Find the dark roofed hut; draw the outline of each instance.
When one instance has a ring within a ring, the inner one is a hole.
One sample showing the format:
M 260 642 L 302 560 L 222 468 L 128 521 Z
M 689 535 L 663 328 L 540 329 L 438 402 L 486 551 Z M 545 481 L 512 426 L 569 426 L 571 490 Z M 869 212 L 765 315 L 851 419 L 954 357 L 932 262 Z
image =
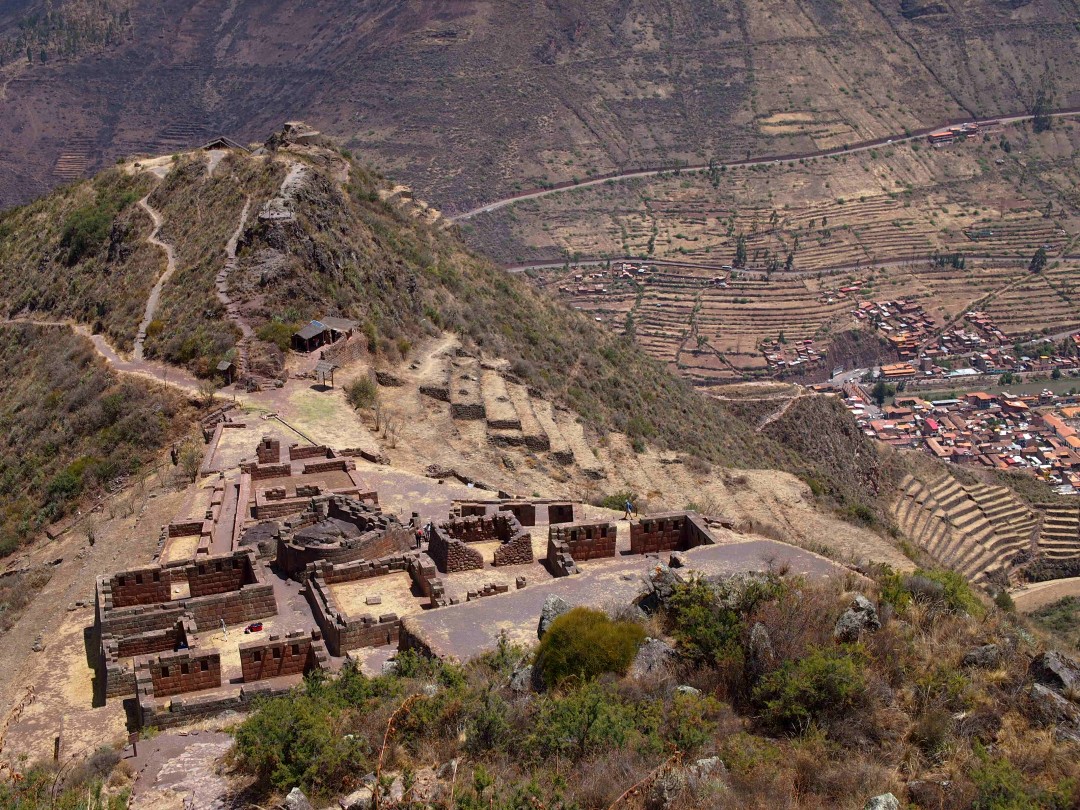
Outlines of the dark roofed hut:
M 313 320 L 293 334 L 291 341 L 293 349 L 299 352 L 310 352 L 322 346 L 331 341 L 330 330 L 326 325 L 319 321 Z

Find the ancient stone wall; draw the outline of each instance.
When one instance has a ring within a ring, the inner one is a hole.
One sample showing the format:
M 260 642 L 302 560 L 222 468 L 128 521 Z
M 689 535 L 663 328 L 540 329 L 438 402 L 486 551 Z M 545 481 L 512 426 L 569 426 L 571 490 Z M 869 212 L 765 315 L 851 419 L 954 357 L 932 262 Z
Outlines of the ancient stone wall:
M 429 532 L 428 543 L 428 553 L 441 573 L 450 573 L 483 568 L 483 558 L 479 551 L 469 548 L 465 542 L 451 537 L 439 527 L 432 526 Z
M 247 683 L 276 677 L 303 674 L 324 667 L 327 662 L 327 655 L 319 630 L 308 633 L 297 631 L 287 634 L 284 639 L 272 634 L 267 641 L 258 641 L 240 644 L 239 649 L 243 681 Z
M 140 699 L 138 718 L 139 727 L 146 728 L 167 729 L 226 712 L 244 712 L 252 708 L 257 700 L 267 697 L 287 694 L 292 686 L 287 683 L 276 688 L 267 681 L 241 686 L 236 694 L 224 697 L 216 695 L 200 697 L 172 698 L 166 707 L 159 707 L 156 701 L 151 698 Z
M 334 655 L 342 655 L 350 650 L 364 647 L 391 644 L 397 641 L 400 624 L 400 620 L 396 613 L 387 613 L 376 616 L 368 614 L 357 617 L 348 616 L 342 612 L 323 577 L 316 573 L 309 578 L 305 593 L 317 623 L 321 630 L 328 649 Z
M 170 523 L 167 528 L 167 533 L 170 538 L 177 537 L 199 535 L 202 533 L 204 521 L 200 520 L 189 520 L 185 521 Z
M 303 470 L 303 474 L 313 474 L 334 471 L 347 471 L 355 469 L 355 462 L 351 459 L 339 458 L 337 459 L 328 459 L 321 461 L 310 462 L 304 465 Z
M 248 473 L 253 481 L 263 480 L 271 478 L 291 476 L 291 464 L 287 463 L 260 464 L 258 465 L 244 465 L 243 471 Z
M 497 567 L 503 566 L 524 564 L 533 562 L 534 558 L 531 535 L 521 529 L 511 538 L 499 546 L 494 553 L 493 565 Z
M 580 562 L 591 559 L 612 557 L 616 555 L 617 525 L 608 521 L 594 521 L 585 523 L 556 525 L 549 528 L 549 539 L 565 543 L 570 554 L 575 561 Z
M 517 503 L 507 503 L 500 506 L 498 511 L 511 512 L 521 526 L 536 526 L 536 508 L 534 504 L 526 502 L 519 502 Z
M 216 651 L 199 652 L 184 650 L 144 659 L 136 669 L 136 681 L 140 697 L 145 695 L 156 699 L 173 695 L 216 688 L 221 685 L 221 673 L 220 654 Z
M 575 512 L 573 503 L 552 503 L 548 505 L 548 523 L 553 524 L 572 523 L 575 519 Z
M 424 595 L 428 597 L 432 608 L 444 607 L 449 603 L 445 593 L 444 583 L 438 576 L 438 569 L 432 558 L 427 553 L 418 553 L 410 558 L 408 570 L 414 582 Z
M 154 566 L 115 574 L 104 582 L 103 596 L 109 608 L 119 608 L 140 605 L 149 605 L 168 601 L 171 597 L 171 575 L 169 570 Z
M 317 458 L 325 459 L 330 458 L 332 454 L 328 447 L 324 445 L 312 446 L 294 444 L 289 447 L 289 458 L 293 461 Z
M 701 545 L 713 544 L 715 541 L 702 520 L 694 513 L 668 513 L 641 518 L 631 523 L 631 551 L 636 554 L 661 553 L 676 550 L 685 550 Z
M 223 620 L 226 625 L 242 624 L 277 614 L 277 608 L 272 586 L 268 583 L 257 583 L 243 586 L 239 591 L 212 595 L 180 601 L 180 605 L 191 613 L 199 630 L 218 627 Z
M 222 555 L 195 562 L 185 567 L 190 596 L 194 598 L 216 594 L 238 591 L 245 585 L 253 584 L 256 580 L 254 572 L 254 556 L 252 552 L 244 552 L 231 555 Z
M 269 438 L 264 436 L 257 447 L 257 457 L 260 465 L 277 464 L 281 458 L 280 440 Z

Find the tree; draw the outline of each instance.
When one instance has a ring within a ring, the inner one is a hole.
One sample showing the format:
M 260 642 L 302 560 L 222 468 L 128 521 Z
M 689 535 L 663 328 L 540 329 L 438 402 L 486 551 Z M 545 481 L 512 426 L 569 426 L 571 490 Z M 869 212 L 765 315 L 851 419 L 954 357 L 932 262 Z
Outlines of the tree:
M 202 463 L 203 452 L 196 440 L 192 437 L 183 445 L 179 453 L 178 460 L 178 464 L 187 479 L 193 484 L 197 479 L 199 470 Z
M 1033 256 L 1029 265 L 1029 272 L 1034 273 L 1039 273 L 1046 267 L 1047 261 L 1047 254 L 1045 248 L 1040 246 Z
M 1037 93 L 1031 109 L 1032 121 L 1033 129 L 1035 133 L 1045 132 L 1051 128 L 1052 122 L 1051 112 L 1052 110 L 1052 100 L 1048 91 L 1045 87 L 1041 87 Z
M 747 259 L 746 239 L 745 235 L 741 234 L 737 237 L 736 246 L 736 250 L 733 265 L 736 268 L 741 268 L 745 267 Z
M 894 386 L 888 385 L 884 380 L 880 379 L 876 382 L 872 392 L 872 396 L 875 402 L 880 406 L 884 404 L 886 398 L 894 394 L 896 390 Z
M 786 258 L 784 267 L 785 271 L 789 272 L 793 269 L 794 257 L 794 252 L 789 252 Z

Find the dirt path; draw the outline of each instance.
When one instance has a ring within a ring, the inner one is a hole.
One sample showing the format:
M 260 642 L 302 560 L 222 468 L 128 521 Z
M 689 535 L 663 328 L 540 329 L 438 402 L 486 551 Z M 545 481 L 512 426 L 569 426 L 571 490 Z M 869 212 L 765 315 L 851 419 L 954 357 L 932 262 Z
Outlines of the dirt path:
M 799 392 L 787 400 L 780 409 L 766 417 L 756 428 L 756 432 L 760 433 L 769 425 L 777 421 L 784 416 L 792 405 L 798 400 L 808 395 L 808 392 Z
M 1032 584 L 1012 594 L 1017 610 L 1025 613 L 1029 613 L 1068 596 L 1080 597 L 1080 577 L 1075 577 Z
M 117 352 L 101 334 L 91 334 L 89 327 L 84 324 L 68 321 L 56 321 L 19 318 L 0 320 L 0 325 L 16 325 L 21 324 L 41 327 L 70 329 L 89 340 L 99 355 L 117 372 L 137 376 L 179 389 L 189 395 L 196 396 L 200 395 L 200 385 L 198 380 L 185 370 L 154 361 L 126 359 Z
M 216 290 L 218 299 L 225 306 L 227 317 L 240 330 L 242 337 L 236 346 L 238 375 L 242 376 L 247 372 L 249 365 L 249 342 L 253 335 L 253 330 L 241 314 L 238 303 L 234 301 L 230 294 L 230 280 L 237 267 L 236 253 L 239 239 L 245 227 L 252 199 L 248 197 L 241 212 L 237 226 L 225 245 L 226 263 L 216 277 Z
M 154 223 L 154 229 L 147 238 L 148 242 L 162 249 L 166 255 L 166 268 L 152 289 L 147 301 L 143 319 L 140 325 L 134 342 L 133 353 L 134 360 L 143 361 L 143 347 L 147 331 L 157 309 L 163 287 L 176 270 L 175 254 L 172 246 L 158 238 L 163 222 L 162 215 L 150 206 L 147 195 L 139 201 L 139 205 L 148 213 Z

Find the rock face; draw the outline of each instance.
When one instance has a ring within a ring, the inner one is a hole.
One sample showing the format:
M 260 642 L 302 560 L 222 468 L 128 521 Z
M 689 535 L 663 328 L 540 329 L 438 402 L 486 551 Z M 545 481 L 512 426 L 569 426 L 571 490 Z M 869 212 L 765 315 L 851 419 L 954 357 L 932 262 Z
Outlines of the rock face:
M 342 810 L 370 810 L 374 804 L 372 787 L 364 786 L 338 801 Z
M 1032 661 L 1029 671 L 1034 680 L 1039 683 L 1061 691 L 1080 693 L 1080 664 L 1057 651 L 1050 651 L 1043 654 Z
M 636 679 L 652 677 L 662 677 L 668 675 L 675 656 L 675 651 L 670 645 L 660 639 L 648 638 L 641 646 L 628 672 L 629 677 Z
M 549 595 L 546 599 L 542 608 L 537 630 L 538 638 L 542 639 L 547 630 L 555 619 L 572 609 L 572 605 L 557 595 Z
M 1001 650 L 999 646 L 995 644 L 987 644 L 982 646 L 973 648 L 966 652 L 962 661 L 962 666 L 966 667 L 989 668 L 997 667 L 1001 660 Z
M 864 810 L 899 810 L 900 806 L 899 801 L 892 793 L 885 793 L 869 799 L 864 806 Z
M 834 628 L 834 639 L 843 642 L 856 642 L 864 632 L 873 632 L 880 629 L 881 625 L 876 609 L 870 601 L 860 594 L 856 596 L 849 607 L 838 619 Z

